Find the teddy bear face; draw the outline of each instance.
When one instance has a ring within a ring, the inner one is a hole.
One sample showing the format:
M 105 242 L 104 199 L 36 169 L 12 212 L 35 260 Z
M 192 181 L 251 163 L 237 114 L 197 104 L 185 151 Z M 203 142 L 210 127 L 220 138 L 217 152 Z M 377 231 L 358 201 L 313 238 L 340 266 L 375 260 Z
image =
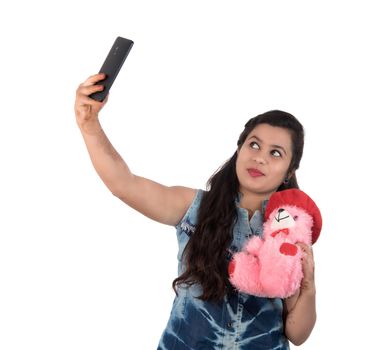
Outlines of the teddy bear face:
M 285 206 L 281 206 L 272 211 L 267 221 L 265 222 L 263 235 L 264 239 L 279 239 L 283 238 L 287 241 L 293 243 L 302 242 L 306 244 L 311 244 L 311 231 L 313 224 L 313 218 L 304 210 L 296 206 L 286 205 Z

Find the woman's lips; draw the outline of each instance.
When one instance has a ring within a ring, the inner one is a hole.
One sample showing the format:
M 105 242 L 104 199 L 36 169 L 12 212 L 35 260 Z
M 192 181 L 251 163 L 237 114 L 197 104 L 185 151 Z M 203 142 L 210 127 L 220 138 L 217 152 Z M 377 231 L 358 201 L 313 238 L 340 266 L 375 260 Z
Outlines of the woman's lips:
M 265 176 L 264 175 L 264 174 L 258 170 L 256 169 L 250 168 L 252 169 L 248 169 L 248 173 L 249 171 L 250 176 L 255 177 Z

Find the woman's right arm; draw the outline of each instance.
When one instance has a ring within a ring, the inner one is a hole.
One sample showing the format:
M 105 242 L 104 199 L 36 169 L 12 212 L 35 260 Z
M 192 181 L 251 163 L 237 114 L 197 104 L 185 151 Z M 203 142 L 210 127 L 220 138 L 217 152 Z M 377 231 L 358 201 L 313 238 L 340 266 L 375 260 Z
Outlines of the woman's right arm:
M 196 190 L 190 188 L 179 186 L 168 187 L 132 173 L 125 162 L 109 141 L 100 124 L 98 117 L 100 111 L 107 102 L 107 98 L 102 102 L 95 101 L 89 97 L 91 93 L 102 90 L 102 86 L 97 84 L 100 80 L 104 79 L 104 75 L 98 74 L 92 76 L 79 86 L 76 93 L 75 110 L 77 124 L 81 132 L 94 168 L 104 183 L 113 194 L 134 209 L 153 220 L 172 226 L 176 225 L 184 215 L 194 198 Z

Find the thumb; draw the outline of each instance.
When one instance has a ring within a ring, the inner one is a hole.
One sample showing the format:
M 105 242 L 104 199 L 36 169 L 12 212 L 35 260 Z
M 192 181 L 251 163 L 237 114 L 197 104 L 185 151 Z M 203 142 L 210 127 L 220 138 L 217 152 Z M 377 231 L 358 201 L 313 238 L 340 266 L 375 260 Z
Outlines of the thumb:
M 109 96 L 109 94 L 107 94 L 107 95 L 103 101 L 102 102 L 102 107 L 104 107 L 108 100 Z

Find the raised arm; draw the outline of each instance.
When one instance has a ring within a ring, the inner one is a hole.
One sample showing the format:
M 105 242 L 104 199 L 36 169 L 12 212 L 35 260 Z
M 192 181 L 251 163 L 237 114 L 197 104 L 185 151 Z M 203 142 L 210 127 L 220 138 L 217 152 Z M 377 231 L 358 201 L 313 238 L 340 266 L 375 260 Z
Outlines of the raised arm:
M 75 107 L 76 121 L 81 132 L 94 168 L 108 189 L 117 197 L 134 209 L 153 220 L 172 226 L 176 225 L 184 215 L 195 195 L 195 189 L 179 186 L 168 187 L 132 173 L 126 163 L 112 145 L 102 128 L 98 118 L 99 112 L 107 102 L 107 98 L 102 102 L 95 101 L 89 97 L 91 93 L 102 90 L 102 85 L 94 85 L 105 78 L 103 74 L 98 74 L 90 77 L 78 87 L 76 94 Z

